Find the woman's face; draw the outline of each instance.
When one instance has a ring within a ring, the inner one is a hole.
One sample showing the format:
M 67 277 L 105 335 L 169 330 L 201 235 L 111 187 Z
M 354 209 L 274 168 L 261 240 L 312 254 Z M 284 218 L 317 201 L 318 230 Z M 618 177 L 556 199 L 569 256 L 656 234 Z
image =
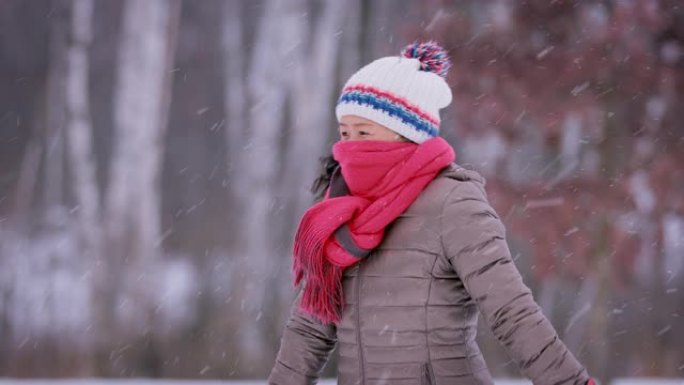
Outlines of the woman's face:
M 354 115 L 346 115 L 341 117 L 339 124 L 340 141 L 376 140 L 374 141 L 406 141 L 408 140 L 391 130 L 370 120 Z

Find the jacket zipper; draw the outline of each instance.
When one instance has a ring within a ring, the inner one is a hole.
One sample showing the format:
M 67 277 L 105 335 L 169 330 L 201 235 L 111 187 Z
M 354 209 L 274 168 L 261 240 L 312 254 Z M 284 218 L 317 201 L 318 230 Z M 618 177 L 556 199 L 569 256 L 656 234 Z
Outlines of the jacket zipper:
M 359 264 L 357 272 L 355 292 L 356 322 L 358 357 L 359 355 L 359 364 L 361 381 L 361 385 L 365 385 L 364 361 L 361 340 L 360 317 L 360 295 L 361 273 L 361 265 Z

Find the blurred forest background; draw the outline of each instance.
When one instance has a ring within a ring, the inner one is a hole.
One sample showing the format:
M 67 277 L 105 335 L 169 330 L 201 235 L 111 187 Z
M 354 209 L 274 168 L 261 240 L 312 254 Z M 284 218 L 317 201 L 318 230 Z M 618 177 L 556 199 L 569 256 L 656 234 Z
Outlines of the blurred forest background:
M 337 134 L 333 108 L 341 86 L 352 73 L 375 58 L 394 54 L 415 39 L 435 39 L 450 52 L 454 65 L 448 77 L 455 101 L 443 114 L 442 132 L 457 151 L 457 162 L 484 174 L 491 202 L 503 218 L 519 270 L 564 341 L 595 377 L 606 380 L 619 376 L 684 376 L 684 3 L 675 0 L 571 1 L 225 0 L 0 0 L 0 376 L 68 376 L 224 378 L 264 378 L 271 368 L 294 293 L 291 284 L 291 241 L 298 219 L 312 201 L 308 188 Z M 480 325 L 482 350 L 495 376 L 520 376 L 485 325 Z M 334 356 L 325 374 L 334 376 Z

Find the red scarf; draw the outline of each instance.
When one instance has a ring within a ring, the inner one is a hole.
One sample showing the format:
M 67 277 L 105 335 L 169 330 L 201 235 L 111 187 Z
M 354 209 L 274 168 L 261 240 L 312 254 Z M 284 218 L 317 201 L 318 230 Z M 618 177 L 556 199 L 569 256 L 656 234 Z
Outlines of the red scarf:
M 385 228 L 410 206 L 424 189 L 442 169 L 455 160 L 455 153 L 451 146 L 441 137 L 436 137 L 419 144 L 408 142 L 360 141 L 339 141 L 333 147 L 333 156 L 341 166 L 334 174 L 324 200 L 309 208 L 303 216 L 295 236 L 294 249 L 294 283 L 295 287 L 304 279 L 305 283 L 300 308 L 325 323 L 339 323 L 341 309 L 343 305 L 342 276 L 344 269 L 360 261 L 382 242 Z

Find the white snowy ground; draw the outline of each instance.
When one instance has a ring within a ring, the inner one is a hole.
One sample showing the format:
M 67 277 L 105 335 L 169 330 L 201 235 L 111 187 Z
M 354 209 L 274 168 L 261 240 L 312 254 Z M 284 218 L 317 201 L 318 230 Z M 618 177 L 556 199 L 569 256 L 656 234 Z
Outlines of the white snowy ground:
M 161 380 L 139 379 L 116 380 L 104 379 L 68 379 L 64 380 L 38 379 L 12 379 L 0 378 L 0 385 L 109 385 L 266 385 L 265 381 L 214 381 Z M 635 379 L 617 379 L 612 381 L 609 385 L 684 385 L 684 378 L 678 379 L 664 379 L 639 378 Z M 523 380 L 500 379 L 495 381 L 497 385 L 530 385 L 531 381 Z M 318 385 L 336 385 L 335 379 L 321 380 Z

